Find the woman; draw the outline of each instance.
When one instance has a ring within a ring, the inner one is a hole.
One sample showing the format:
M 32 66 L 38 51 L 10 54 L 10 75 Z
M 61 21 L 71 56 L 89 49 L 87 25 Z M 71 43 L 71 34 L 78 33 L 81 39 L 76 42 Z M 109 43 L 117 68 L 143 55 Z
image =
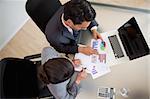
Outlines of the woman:
M 82 72 L 78 72 L 78 73 L 74 71 L 74 68 L 75 64 L 73 62 L 66 58 L 61 56 L 57 51 L 52 48 L 48 47 L 46 48 L 44 48 L 42 52 L 42 65 L 39 70 L 39 76 L 41 80 L 45 83 L 50 91 L 56 99 L 75 99 L 79 91 L 79 85 L 81 80 L 85 78 L 87 74 L 86 73 L 84 69 Z M 78 63 L 77 61 L 76 63 Z

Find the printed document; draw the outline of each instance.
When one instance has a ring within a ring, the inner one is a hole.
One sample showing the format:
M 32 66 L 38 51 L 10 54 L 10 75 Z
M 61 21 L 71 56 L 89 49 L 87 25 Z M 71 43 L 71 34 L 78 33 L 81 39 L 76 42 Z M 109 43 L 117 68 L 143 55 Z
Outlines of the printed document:
M 75 59 L 80 59 L 81 61 L 81 65 L 77 68 L 75 68 L 76 71 L 80 71 L 82 68 L 86 68 L 88 73 L 90 73 L 91 74 L 93 79 L 97 78 L 101 76 L 110 72 L 110 67 L 106 64 L 107 60 L 106 56 L 107 58 L 107 55 L 105 49 L 106 49 L 106 45 L 105 42 L 101 41 L 103 40 L 97 39 L 99 40 L 92 39 L 91 42 L 91 47 L 96 50 L 97 50 L 99 54 L 97 55 L 94 54 L 89 56 L 81 53 L 77 53 L 75 56 Z

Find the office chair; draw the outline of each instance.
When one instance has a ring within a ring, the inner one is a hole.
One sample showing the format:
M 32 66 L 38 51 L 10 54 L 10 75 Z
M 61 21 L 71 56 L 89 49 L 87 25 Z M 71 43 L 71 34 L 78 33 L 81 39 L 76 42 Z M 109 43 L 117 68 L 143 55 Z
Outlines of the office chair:
M 40 29 L 43 33 L 45 33 L 45 29 L 47 24 L 49 20 L 55 13 L 59 8 L 61 6 L 61 2 L 58 0 L 27 0 L 26 5 L 26 11 L 31 18 Z
M 29 60 L 40 56 L 40 54 L 37 55 L 34 55 L 25 57 L 25 59 L 15 58 L 5 58 L 0 61 L 0 94 L 0 98 L 21 98 L 19 99 L 26 98 L 26 99 L 33 98 L 33 99 L 36 98 L 36 99 L 39 98 L 50 97 L 50 99 L 54 99 L 54 98 L 46 86 L 42 87 L 41 86 L 37 77 L 37 66 L 41 65 L 40 64 L 40 61 L 31 61 Z

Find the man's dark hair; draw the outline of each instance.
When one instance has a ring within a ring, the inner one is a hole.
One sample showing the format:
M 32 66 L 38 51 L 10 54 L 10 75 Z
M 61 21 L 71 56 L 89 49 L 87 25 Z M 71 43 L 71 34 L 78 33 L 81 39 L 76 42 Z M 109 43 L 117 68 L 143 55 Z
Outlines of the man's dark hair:
M 85 0 L 72 0 L 68 2 L 64 5 L 64 20 L 72 19 L 70 20 L 72 20 L 74 24 L 80 24 L 85 21 L 90 21 L 94 20 L 95 16 L 96 16 L 96 12 L 95 11 L 89 2 Z
M 70 78 L 73 74 L 74 73 L 74 69 L 73 65 L 68 59 L 64 58 L 53 58 L 55 59 L 50 59 L 42 66 L 41 67 L 39 71 L 39 76 L 40 80 L 46 84 L 52 83 L 53 84 L 57 84 L 65 81 Z

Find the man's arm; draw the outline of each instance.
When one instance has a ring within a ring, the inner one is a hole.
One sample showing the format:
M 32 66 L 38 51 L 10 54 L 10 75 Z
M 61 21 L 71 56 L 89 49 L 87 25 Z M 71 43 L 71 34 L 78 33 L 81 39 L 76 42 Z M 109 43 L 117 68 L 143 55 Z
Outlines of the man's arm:
M 72 54 L 78 53 L 78 45 L 77 44 L 73 45 L 66 45 L 68 44 L 64 45 L 66 44 L 57 43 L 53 44 L 55 43 L 50 43 L 57 51 L 61 53 Z
M 97 30 L 98 24 L 95 19 L 94 21 L 93 19 L 93 22 L 92 20 L 88 28 L 90 31 L 91 29 L 92 34 L 94 39 L 99 39 L 103 40 L 100 34 Z
M 88 27 L 89 30 L 91 30 L 91 28 L 95 26 L 98 27 L 98 22 L 97 24 L 96 20 L 92 20 L 89 26 Z
M 78 53 L 79 52 L 87 55 L 96 54 L 97 54 L 97 51 L 93 49 L 90 47 L 81 47 L 76 44 L 72 45 L 69 45 L 61 43 L 58 41 L 56 40 L 59 38 L 53 38 L 49 39 L 50 41 L 48 42 L 52 42 L 49 44 L 55 48 L 55 50 L 56 50 L 61 53 L 72 54 Z
M 78 47 L 78 52 L 83 53 L 87 55 L 98 54 L 98 52 L 92 48 L 88 46 L 86 47 Z
M 69 54 L 82 53 L 88 55 L 95 54 L 99 53 L 98 52 L 90 47 L 86 46 L 88 47 L 80 47 L 77 45 L 67 45 L 59 44 L 58 47 L 55 43 L 55 45 L 51 45 L 59 52 Z
M 75 42 L 75 41 L 71 44 L 67 44 L 72 41 L 68 41 L 70 40 L 66 38 L 65 40 L 62 36 L 57 35 L 57 33 L 56 33 L 52 36 L 49 35 L 47 36 L 46 37 L 51 46 L 55 48 L 54 49 L 60 53 L 73 54 L 77 53 L 78 51 L 78 46 Z

